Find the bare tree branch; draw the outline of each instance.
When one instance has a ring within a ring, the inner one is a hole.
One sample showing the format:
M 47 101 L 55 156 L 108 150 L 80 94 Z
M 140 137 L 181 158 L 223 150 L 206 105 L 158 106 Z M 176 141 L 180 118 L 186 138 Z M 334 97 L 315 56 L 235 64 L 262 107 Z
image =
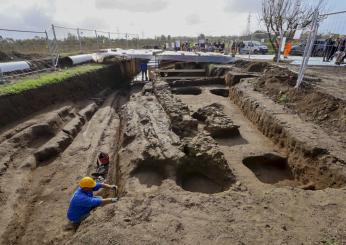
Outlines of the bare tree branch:
M 262 20 L 264 23 L 268 33 L 268 37 L 271 44 L 276 54 L 278 53 L 279 43 L 278 38 L 282 32 L 286 38 L 293 38 L 297 29 L 303 29 L 311 25 L 314 13 L 317 10 L 322 10 L 325 0 L 319 0 L 317 5 L 312 5 L 303 0 L 262 0 Z

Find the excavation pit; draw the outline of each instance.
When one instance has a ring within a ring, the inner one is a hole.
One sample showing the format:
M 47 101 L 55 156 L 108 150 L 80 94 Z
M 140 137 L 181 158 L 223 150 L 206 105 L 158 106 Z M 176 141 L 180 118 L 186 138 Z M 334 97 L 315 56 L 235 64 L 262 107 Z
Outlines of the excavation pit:
M 166 177 L 163 170 L 153 165 L 143 165 L 141 166 L 140 166 L 133 172 L 132 177 L 138 179 L 139 183 L 142 185 L 148 187 L 146 188 L 150 188 L 153 186 L 160 186 Z
M 209 161 L 200 159 L 192 159 L 187 161 L 177 169 L 176 182 L 182 189 L 186 191 L 199 193 L 210 194 L 214 194 L 223 192 L 228 190 L 233 183 L 235 182 L 235 178 L 233 174 L 230 169 L 224 169 L 220 168 L 218 164 Z
M 243 161 L 243 164 L 251 170 L 261 182 L 269 184 L 275 184 L 294 181 L 294 178 L 291 170 L 288 164 L 287 159 L 275 154 L 270 153 L 262 155 L 246 157 Z
M 223 192 L 224 188 L 222 186 L 210 179 L 206 176 L 200 173 L 196 172 L 192 173 L 190 173 L 182 176 L 181 179 L 181 187 L 185 190 L 191 192 L 196 192 L 208 194 L 213 194 Z
M 234 136 L 234 137 L 215 138 L 219 145 L 224 146 L 233 147 L 231 146 L 244 145 L 249 144 L 249 142 L 241 136 L 240 132 L 239 134 Z
M 223 97 L 227 97 L 225 98 L 229 97 L 229 90 L 227 89 L 211 89 L 210 92 L 211 93 L 215 95 L 217 95 Z
M 202 93 L 202 89 L 198 87 L 179 87 L 177 88 L 173 88 L 172 91 L 173 94 L 184 95 L 200 95 Z

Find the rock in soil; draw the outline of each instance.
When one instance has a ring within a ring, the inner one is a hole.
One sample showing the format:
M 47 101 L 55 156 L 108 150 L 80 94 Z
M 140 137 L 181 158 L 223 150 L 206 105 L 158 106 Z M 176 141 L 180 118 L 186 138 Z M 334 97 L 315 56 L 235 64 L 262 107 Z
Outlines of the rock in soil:
M 214 103 L 210 105 L 199 109 L 192 115 L 196 119 L 205 123 L 204 129 L 210 133 L 212 137 L 219 137 L 221 138 L 235 136 L 239 135 L 239 129 L 238 131 L 239 126 L 235 125 L 231 118 L 223 112 L 223 106 L 220 104 Z
M 198 123 L 196 120 L 191 117 L 189 109 L 187 105 L 183 103 L 180 99 L 176 98 L 171 92 L 170 86 L 166 82 L 160 81 L 156 81 L 154 84 L 154 93 L 162 106 L 170 118 L 172 125 L 172 130 L 180 136 L 191 136 L 197 131 Z

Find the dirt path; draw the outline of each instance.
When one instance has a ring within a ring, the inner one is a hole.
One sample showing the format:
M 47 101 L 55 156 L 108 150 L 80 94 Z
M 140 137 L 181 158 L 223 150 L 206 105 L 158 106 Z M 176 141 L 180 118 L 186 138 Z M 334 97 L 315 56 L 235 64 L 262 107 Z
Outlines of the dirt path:
M 67 224 L 66 213 L 70 196 L 74 190 L 79 179 L 93 170 L 97 152 L 101 150 L 108 152 L 116 152 L 116 144 L 117 132 L 119 129 L 119 118 L 117 115 L 117 110 L 120 105 L 121 101 L 124 97 L 119 93 L 114 93 L 106 99 L 104 103 L 93 116 L 85 125 L 69 147 L 57 158 L 31 171 L 23 172 L 24 180 L 24 184 L 18 195 L 15 202 L 15 216 L 7 215 L 11 219 L 10 224 L 5 231 L 2 238 L 3 244 L 61 244 L 61 240 L 70 236 L 74 232 L 64 229 Z M 23 154 L 23 157 L 28 157 L 29 154 Z M 15 179 L 22 179 L 17 175 Z

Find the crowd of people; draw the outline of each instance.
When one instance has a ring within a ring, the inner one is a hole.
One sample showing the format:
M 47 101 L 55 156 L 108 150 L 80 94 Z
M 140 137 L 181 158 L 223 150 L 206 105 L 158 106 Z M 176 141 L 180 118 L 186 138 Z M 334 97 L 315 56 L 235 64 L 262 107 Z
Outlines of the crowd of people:
M 245 43 L 242 41 L 234 40 L 236 41 L 232 41 L 231 48 L 231 52 L 233 55 L 238 54 L 240 54 L 240 50 L 245 47 Z
M 178 41 L 171 43 L 173 44 L 167 43 L 165 44 L 163 48 L 165 50 L 169 49 L 173 49 L 176 51 L 182 51 L 195 52 L 199 51 L 204 52 L 216 52 L 223 53 L 225 50 L 226 45 L 224 41 L 211 42 L 207 39 L 205 40 L 201 40 L 198 42 L 184 41 L 182 42 Z
M 170 43 L 166 43 L 163 48 L 165 50 L 185 51 L 192 52 L 215 52 L 235 55 L 237 54 L 241 54 L 241 50 L 246 46 L 244 41 L 239 40 L 235 40 L 227 42 L 220 40 L 216 42 L 211 42 L 207 39 L 203 40 L 198 40 L 197 42 L 189 41 L 177 41 Z M 337 37 L 331 36 L 325 40 L 318 40 L 322 43 L 316 42 L 315 43 L 312 50 L 312 56 L 323 56 L 323 62 L 330 62 L 335 60 L 335 64 L 339 65 L 343 63 L 346 57 L 346 37 Z M 283 54 L 285 59 L 287 59 L 289 55 L 300 55 L 296 52 L 293 54 L 293 48 L 297 47 L 293 45 L 293 39 L 287 39 L 283 50 Z
M 345 50 L 346 46 L 346 37 L 340 38 L 339 37 L 335 38 L 332 36 L 326 39 L 323 55 L 323 62 L 331 62 L 335 57 L 335 64 L 339 65 L 344 62 L 344 60 L 346 56 Z

